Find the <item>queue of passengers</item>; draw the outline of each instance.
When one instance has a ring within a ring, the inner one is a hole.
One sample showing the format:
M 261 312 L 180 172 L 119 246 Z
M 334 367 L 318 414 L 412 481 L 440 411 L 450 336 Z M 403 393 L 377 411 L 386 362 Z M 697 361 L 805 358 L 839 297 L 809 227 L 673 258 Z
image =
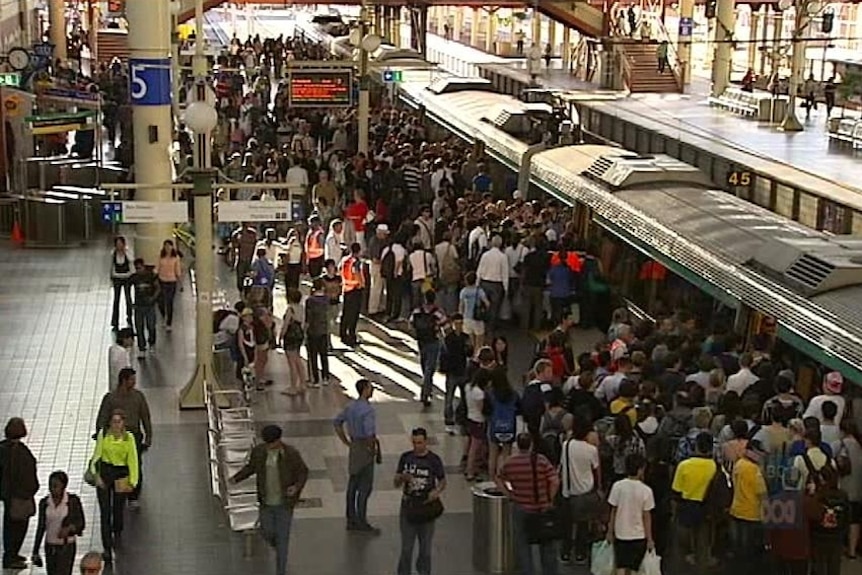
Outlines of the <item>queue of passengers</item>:
M 620 571 L 638 571 L 648 551 L 671 552 L 670 536 L 679 529 L 683 560 L 704 571 L 715 564 L 722 549 L 730 549 L 740 571 L 755 572 L 771 557 L 783 573 L 836 575 L 842 551 L 853 558 L 858 552 L 862 467 L 862 450 L 855 421 L 861 410 L 851 408 L 840 373 L 824 374 L 821 393 L 807 405 L 794 393 L 799 378 L 765 333 L 757 337 L 751 350 L 740 350 L 740 339 L 722 329 L 706 334 L 688 312 L 666 313 L 657 326 L 630 322 L 623 310 L 610 314 L 610 286 L 594 251 L 585 248 L 567 212 L 552 202 L 531 201 L 518 191 L 494 189 L 483 158 L 456 141 L 429 142 L 417 117 L 383 103 L 373 114 L 369 155 L 354 153 L 357 127 L 351 111 L 291 111 L 277 93 L 271 110 L 267 82 L 255 80 L 250 92 L 243 87 L 225 99 L 216 154 L 234 181 L 287 182 L 289 196 L 300 195 L 310 219 L 287 232 L 284 268 L 288 308 L 279 331 L 268 310 L 271 299 L 252 309 L 238 305 L 237 350 L 242 365 L 254 365 L 258 382 L 266 383 L 266 355 L 276 342 L 285 347 L 290 376 L 289 393 L 304 393 L 305 376 L 298 352 L 304 344 L 320 368 L 311 385 L 328 381 L 325 361 L 339 303 L 343 306 L 338 336 L 347 347 L 361 344 L 356 325 L 364 304 L 369 318 L 408 327 L 418 339 L 423 382 L 418 400 L 430 407 L 433 397 L 431 377 L 439 368 L 447 374 L 444 414 L 449 433 L 466 433 L 464 474 L 469 479 L 492 478 L 514 502 L 515 542 L 523 573 L 530 574 L 529 546 L 540 545 L 543 574 L 554 575 L 559 562 L 586 562 L 593 542 L 604 539 L 613 543 L 614 565 Z M 534 330 L 547 321 L 558 327 L 540 343 L 537 360 L 522 391 L 512 384 L 506 369 L 505 323 L 513 321 Z M 249 274 L 270 289 L 277 266 L 252 226 L 244 225 L 232 237 L 240 288 Z M 592 350 L 571 349 L 573 293 L 580 309 L 579 327 L 599 327 L 608 336 Z M 430 572 L 428 537 L 420 541 L 421 573 Z M 285 197 L 283 190 L 259 193 L 239 190 L 237 197 Z M 303 303 L 299 278 L 308 273 L 313 293 Z M 280 432 L 271 429 L 266 442 L 281 446 Z M 527 434 L 518 434 L 518 416 L 525 423 Z M 799 521 L 788 522 L 792 502 Z M 402 535 L 413 545 L 416 529 Z

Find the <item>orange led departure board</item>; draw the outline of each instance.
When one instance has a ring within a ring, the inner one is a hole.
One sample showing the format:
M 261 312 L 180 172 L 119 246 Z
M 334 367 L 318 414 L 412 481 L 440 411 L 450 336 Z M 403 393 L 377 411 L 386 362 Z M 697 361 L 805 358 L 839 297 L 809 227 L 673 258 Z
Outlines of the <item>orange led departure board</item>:
M 348 106 L 352 105 L 353 79 L 351 70 L 324 70 L 312 71 L 291 71 L 289 81 L 289 105 L 295 107 L 321 107 Z

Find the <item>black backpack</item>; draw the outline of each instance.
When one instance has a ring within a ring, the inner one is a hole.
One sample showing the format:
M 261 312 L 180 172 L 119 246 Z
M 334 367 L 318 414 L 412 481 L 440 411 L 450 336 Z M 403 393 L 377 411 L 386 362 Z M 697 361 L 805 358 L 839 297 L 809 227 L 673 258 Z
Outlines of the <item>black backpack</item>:
M 437 321 L 433 312 L 428 312 L 423 308 L 419 308 L 413 315 L 412 324 L 415 331 L 416 339 L 421 343 L 433 341 L 437 339 Z
M 716 462 L 716 471 L 708 486 L 704 501 L 706 507 L 707 515 L 713 518 L 721 518 L 727 513 L 732 503 L 733 495 L 730 478 L 724 468 Z
M 394 252 L 391 246 L 386 249 L 386 253 L 381 261 L 381 276 L 385 279 L 394 279 L 396 275 L 396 271 L 395 267 L 396 261 Z
M 837 473 L 831 457 L 827 457 L 827 461 L 821 469 L 816 470 L 810 458 L 805 452 L 802 457 L 808 472 L 805 488 L 805 496 L 808 500 L 805 507 L 815 512 L 810 515 L 810 525 L 813 532 L 822 535 L 833 535 L 840 538 L 845 533 L 849 522 L 849 504 L 846 494 L 839 489 L 829 488 L 833 484 L 837 484 Z

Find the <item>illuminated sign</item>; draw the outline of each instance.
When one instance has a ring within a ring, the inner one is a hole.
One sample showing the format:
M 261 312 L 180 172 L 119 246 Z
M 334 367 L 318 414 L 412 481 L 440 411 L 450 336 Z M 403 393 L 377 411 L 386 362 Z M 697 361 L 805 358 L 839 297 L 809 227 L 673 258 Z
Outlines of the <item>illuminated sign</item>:
M 318 70 L 316 71 L 299 71 L 291 72 L 289 82 L 289 105 L 295 107 L 325 107 L 342 106 L 347 107 L 352 105 L 352 90 L 353 76 L 351 70 Z

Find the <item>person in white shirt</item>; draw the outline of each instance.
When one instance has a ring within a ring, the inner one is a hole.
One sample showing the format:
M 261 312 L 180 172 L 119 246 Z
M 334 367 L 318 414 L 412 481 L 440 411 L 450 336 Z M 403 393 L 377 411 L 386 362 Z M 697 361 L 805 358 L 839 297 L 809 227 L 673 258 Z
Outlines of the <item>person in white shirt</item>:
M 582 416 L 567 414 L 566 418 L 572 417 L 572 431 L 571 438 L 566 439 L 562 446 L 560 466 L 561 484 L 561 494 L 568 502 L 575 529 L 574 550 L 576 562 L 584 561 L 587 557 L 590 543 L 590 524 L 596 519 L 602 503 L 597 490 L 601 483 L 601 471 L 598 449 L 586 440 L 591 430 L 590 422 Z M 571 536 L 562 542 L 561 557 L 566 562 L 570 557 Z
M 733 391 L 741 397 L 748 388 L 760 379 L 750 370 L 753 362 L 753 357 L 751 353 L 743 353 L 739 360 L 740 368 L 738 372 L 732 375 L 727 378 L 726 391 Z
M 434 245 L 434 221 L 432 217 L 432 211 L 430 207 L 426 205 L 421 207 L 420 215 L 414 222 L 418 228 L 415 239 L 419 241 L 425 250 L 430 250 Z
M 843 386 L 843 375 L 839 372 L 835 371 L 826 374 L 823 380 L 823 394 L 813 397 L 804 413 L 804 417 L 816 417 L 822 424 L 825 420 L 822 409 L 824 401 L 830 401 L 836 404 L 837 410 L 837 414 L 833 424 L 840 426 L 842 418 L 846 410 L 846 403 L 845 398 L 841 395 Z
M 484 225 L 478 225 L 470 231 L 468 238 L 468 260 L 475 261 L 481 256 L 488 246 L 488 236 L 486 231 Z
M 297 161 L 291 160 L 291 165 L 286 172 L 284 182 L 288 187 L 289 194 L 301 198 L 305 196 L 309 187 L 309 178 L 307 170 Z
M 612 507 L 608 525 L 607 540 L 614 544 L 614 553 L 616 573 L 620 575 L 629 575 L 638 571 L 647 551 L 655 548 L 653 536 L 651 512 L 655 507 L 653 491 L 642 481 L 647 462 L 642 455 L 633 453 L 625 457 L 626 477 L 613 484 L 607 502 Z
M 413 249 L 408 258 L 412 270 L 411 285 L 411 305 L 415 308 L 420 306 L 424 303 L 423 292 L 428 291 L 427 286 L 429 285 L 433 288 L 433 279 L 436 274 L 436 264 L 434 254 L 426 250 L 420 241 L 414 240 Z
M 509 260 L 501 250 L 502 244 L 502 237 L 496 234 L 491 240 L 491 248 L 481 256 L 476 274 L 479 280 L 479 285 L 488 296 L 490 303 L 488 326 L 490 332 L 495 333 L 498 324 L 502 302 L 508 291 L 509 283 Z
M 344 229 L 343 222 L 339 219 L 334 219 L 330 224 L 329 231 L 325 239 L 324 250 L 324 256 L 326 260 L 331 259 L 337 262 L 341 261 L 344 255 L 345 240 L 343 235 Z
M 116 332 L 116 342 L 109 347 L 108 356 L 109 392 L 117 389 L 119 382 L 119 374 L 122 369 L 132 367 L 131 360 L 131 350 L 134 340 L 134 335 L 132 329 L 128 328 L 124 328 Z

